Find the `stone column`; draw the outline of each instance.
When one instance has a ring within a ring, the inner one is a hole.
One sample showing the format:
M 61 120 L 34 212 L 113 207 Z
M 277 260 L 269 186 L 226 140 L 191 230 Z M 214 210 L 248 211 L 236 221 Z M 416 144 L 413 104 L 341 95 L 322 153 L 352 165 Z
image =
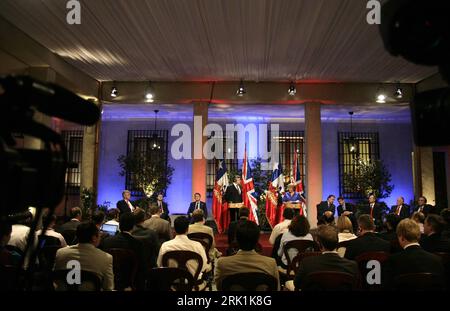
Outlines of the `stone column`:
M 306 193 L 308 213 L 308 219 L 312 227 L 316 227 L 317 223 L 317 211 L 316 206 L 322 199 L 322 184 L 323 180 L 322 173 L 322 142 L 321 119 L 321 110 L 320 103 L 305 103 L 305 145 L 306 167 Z
M 433 151 L 433 147 L 421 147 L 415 146 L 414 149 L 413 159 L 414 171 L 414 189 L 415 199 L 422 195 L 426 197 L 428 204 L 435 205 L 435 195 L 434 174 Z
M 207 123 L 208 119 L 208 102 L 199 102 L 194 104 L 194 110 L 193 114 L 194 118 L 193 135 L 193 149 L 192 172 L 192 195 L 197 192 L 201 194 L 202 200 L 205 201 L 206 199 L 206 180 L 207 160 L 203 154 L 203 147 L 207 139 L 208 138 L 203 136 L 203 130 Z

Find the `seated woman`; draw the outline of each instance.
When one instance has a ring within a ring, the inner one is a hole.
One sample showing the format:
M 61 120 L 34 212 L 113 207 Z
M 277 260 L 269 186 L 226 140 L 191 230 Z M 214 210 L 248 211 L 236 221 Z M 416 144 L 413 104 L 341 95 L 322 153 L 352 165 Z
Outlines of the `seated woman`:
M 289 230 L 282 235 L 280 243 L 280 246 L 278 250 L 278 254 L 281 258 L 281 265 L 283 268 L 287 268 L 287 259 L 284 253 L 284 246 L 289 242 L 295 240 L 306 240 L 313 241 L 313 236 L 309 233 L 310 227 L 309 222 L 305 216 L 297 216 L 292 219 L 291 223 L 288 228 Z M 297 254 L 297 249 L 290 249 L 288 252 L 290 259 L 294 258 Z
M 338 241 L 339 243 L 351 240 L 357 238 L 357 237 L 353 232 L 353 226 L 351 220 L 346 216 L 340 216 L 337 221 L 338 237 Z M 344 257 L 346 248 L 344 247 L 339 247 L 338 249 L 338 253 L 340 257 Z

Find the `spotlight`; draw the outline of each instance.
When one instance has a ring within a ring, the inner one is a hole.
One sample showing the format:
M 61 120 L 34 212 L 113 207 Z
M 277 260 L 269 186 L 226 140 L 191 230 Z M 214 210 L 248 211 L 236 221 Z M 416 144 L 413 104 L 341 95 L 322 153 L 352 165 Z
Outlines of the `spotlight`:
M 153 102 L 154 100 L 154 93 L 153 88 L 151 84 L 151 83 L 150 81 L 146 91 L 145 96 L 147 102 Z
M 241 80 L 237 91 L 236 94 L 238 96 L 242 97 L 246 92 L 245 86 L 244 85 L 243 80 Z
M 377 92 L 376 98 L 376 102 L 379 103 L 386 103 L 387 96 L 386 96 L 382 87 L 380 87 Z
M 401 86 L 400 88 L 400 84 L 397 84 L 396 90 L 394 94 L 394 97 L 398 99 L 402 99 L 403 95 L 403 92 Z
M 296 92 L 296 87 L 294 82 L 292 80 L 291 82 L 288 90 L 288 94 L 291 96 L 295 96 Z
M 113 86 L 111 90 L 111 95 L 110 93 L 111 97 L 112 97 L 114 98 L 118 96 L 118 90 L 116 86 Z

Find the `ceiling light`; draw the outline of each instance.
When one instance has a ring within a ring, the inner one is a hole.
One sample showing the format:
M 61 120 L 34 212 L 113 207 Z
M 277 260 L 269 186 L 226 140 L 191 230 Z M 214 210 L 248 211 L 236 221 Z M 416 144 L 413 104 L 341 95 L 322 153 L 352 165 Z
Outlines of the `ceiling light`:
M 246 92 L 245 86 L 244 85 L 243 80 L 241 80 L 237 91 L 236 94 L 237 96 L 241 96 L 242 97 Z
M 291 82 L 288 90 L 288 94 L 291 96 L 295 96 L 296 92 L 296 87 L 294 82 L 292 80 Z
M 118 90 L 116 86 L 113 86 L 111 90 L 111 95 L 110 93 L 111 97 L 112 97 L 114 98 L 118 96 Z
M 376 102 L 379 103 L 386 103 L 387 96 L 386 95 L 382 87 L 379 87 L 376 95 Z
M 149 82 L 149 84 L 146 90 L 145 97 L 147 102 L 153 102 L 154 100 L 154 92 L 151 82 Z
M 400 88 L 400 83 L 398 83 L 396 89 L 396 91 L 394 93 L 394 97 L 398 99 L 402 99 L 403 97 L 403 91 L 401 87 Z

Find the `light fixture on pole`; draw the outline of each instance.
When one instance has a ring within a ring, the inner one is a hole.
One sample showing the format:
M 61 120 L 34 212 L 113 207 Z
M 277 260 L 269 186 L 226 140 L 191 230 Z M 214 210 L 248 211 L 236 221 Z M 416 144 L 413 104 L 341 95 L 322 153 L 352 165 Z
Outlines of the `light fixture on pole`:
M 150 148 L 153 150 L 157 150 L 161 149 L 161 142 L 157 133 L 157 115 L 159 111 L 158 109 L 154 110 L 155 115 L 154 124 L 154 132 L 152 136 L 152 138 L 150 142 Z
M 288 94 L 291 96 L 295 96 L 297 89 L 296 91 L 296 86 L 294 82 L 292 80 L 291 82 L 288 90 Z
M 394 97 L 398 99 L 402 99 L 403 97 L 403 91 L 400 85 L 400 82 L 398 82 L 396 87 L 396 91 L 394 93 Z
M 379 103 L 386 103 L 387 96 L 386 95 L 383 88 L 381 87 L 379 87 L 376 95 L 376 102 Z
M 246 91 L 243 80 L 241 78 L 239 86 L 236 92 L 236 95 L 242 97 L 246 92 Z
M 348 143 L 349 153 L 354 155 L 358 155 L 359 152 L 358 147 L 358 142 L 355 138 L 353 134 L 353 127 L 352 120 L 354 112 L 352 111 L 349 112 L 350 118 L 350 136 L 348 140 Z
M 153 102 L 154 100 L 154 91 L 151 83 L 149 80 L 148 87 L 147 85 L 145 96 L 146 102 Z

